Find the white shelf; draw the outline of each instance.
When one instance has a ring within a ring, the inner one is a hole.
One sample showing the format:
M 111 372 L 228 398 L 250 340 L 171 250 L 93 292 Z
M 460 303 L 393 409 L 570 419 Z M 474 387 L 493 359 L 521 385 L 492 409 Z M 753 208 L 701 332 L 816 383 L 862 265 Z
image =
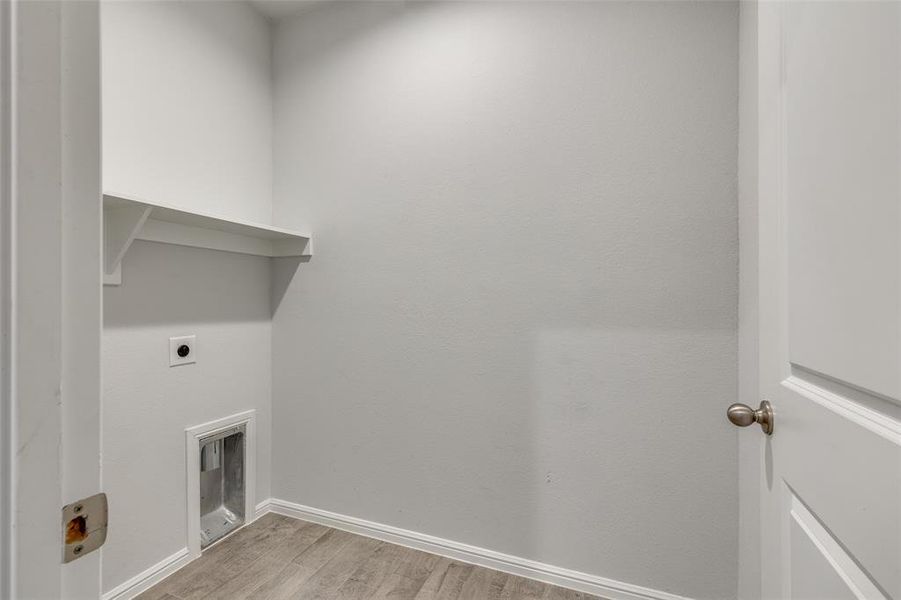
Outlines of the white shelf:
M 267 257 L 312 257 L 312 240 L 309 232 L 298 231 L 189 211 L 161 203 L 144 200 L 113 192 L 105 192 L 103 198 L 104 220 L 104 284 L 119 285 L 121 281 L 121 262 L 134 240 L 142 240 Z

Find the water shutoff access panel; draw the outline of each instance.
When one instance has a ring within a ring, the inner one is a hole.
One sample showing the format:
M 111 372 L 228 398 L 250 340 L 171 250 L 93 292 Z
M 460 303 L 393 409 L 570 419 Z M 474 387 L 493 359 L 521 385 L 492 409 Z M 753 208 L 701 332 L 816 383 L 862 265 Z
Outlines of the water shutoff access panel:
M 243 425 L 200 439 L 200 506 L 201 548 L 206 547 L 244 524 L 245 519 L 245 432 Z

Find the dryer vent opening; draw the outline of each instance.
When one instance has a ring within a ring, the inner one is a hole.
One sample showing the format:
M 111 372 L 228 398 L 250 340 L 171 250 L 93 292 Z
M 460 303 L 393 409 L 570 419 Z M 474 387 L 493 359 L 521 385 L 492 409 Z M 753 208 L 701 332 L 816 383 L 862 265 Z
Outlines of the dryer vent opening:
M 245 431 L 243 425 L 200 439 L 200 507 L 201 547 L 205 548 L 245 523 Z

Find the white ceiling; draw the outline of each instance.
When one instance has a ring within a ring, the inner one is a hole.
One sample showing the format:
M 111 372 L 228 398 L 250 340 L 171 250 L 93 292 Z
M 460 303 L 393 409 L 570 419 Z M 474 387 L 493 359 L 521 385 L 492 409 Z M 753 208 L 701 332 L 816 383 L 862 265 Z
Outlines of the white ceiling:
M 248 0 L 251 5 L 264 15 L 271 19 L 275 20 L 300 13 L 312 9 L 326 0 Z

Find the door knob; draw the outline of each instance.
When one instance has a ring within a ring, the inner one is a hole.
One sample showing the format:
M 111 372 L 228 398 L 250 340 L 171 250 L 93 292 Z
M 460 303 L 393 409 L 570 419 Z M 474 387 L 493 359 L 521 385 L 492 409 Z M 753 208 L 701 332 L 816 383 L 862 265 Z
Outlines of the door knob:
M 773 433 L 774 423 L 774 414 L 771 404 L 764 399 L 760 404 L 759 408 L 755 410 L 745 404 L 739 403 L 732 404 L 727 410 L 727 416 L 730 422 L 739 427 L 746 427 L 756 422 L 760 425 L 765 434 L 770 435 Z

